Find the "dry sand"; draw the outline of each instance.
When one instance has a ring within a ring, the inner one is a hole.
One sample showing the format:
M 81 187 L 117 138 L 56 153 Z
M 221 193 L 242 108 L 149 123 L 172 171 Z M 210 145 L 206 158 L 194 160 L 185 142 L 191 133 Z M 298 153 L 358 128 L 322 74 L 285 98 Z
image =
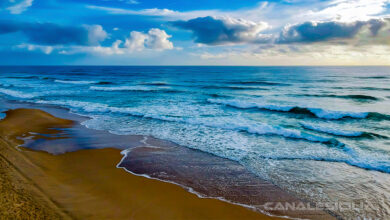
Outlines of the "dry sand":
M 33 151 L 23 148 L 15 148 L 24 142 L 19 138 L 43 138 L 38 134 L 33 135 L 29 132 L 44 134 L 54 134 L 62 132 L 52 128 L 64 128 L 72 126 L 74 122 L 58 118 L 40 110 L 24 109 L 8 110 L 6 118 L 0 121 L 0 219 L 271 219 L 271 217 L 258 213 L 243 207 L 231 204 L 214 199 L 202 199 L 180 187 L 176 185 L 133 175 L 115 167 L 121 158 L 120 151 L 116 149 L 83 150 L 54 156 L 44 152 Z

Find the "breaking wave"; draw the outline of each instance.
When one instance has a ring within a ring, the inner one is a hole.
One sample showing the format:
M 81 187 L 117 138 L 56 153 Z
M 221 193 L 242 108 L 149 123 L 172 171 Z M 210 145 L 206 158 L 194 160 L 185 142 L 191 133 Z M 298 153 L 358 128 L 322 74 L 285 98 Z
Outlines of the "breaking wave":
M 261 104 L 253 102 L 244 101 L 238 100 L 231 100 L 211 99 L 206 100 L 211 103 L 220 104 L 236 108 L 243 109 L 248 109 L 255 108 L 265 110 L 281 112 L 287 112 L 299 114 L 307 114 L 318 118 L 330 120 L 336 120 L 345 118 L 360 119 L 370 118 L 380 120 L 390 120 L 390 116 L 379 113 L 373 112 L 357 112 L 337 111 L 329 110 L 318 108 L 311 108 L 295 106 L 268 105 Z
M 79 81 L 63 80 L 56 80 L 54 81 L 58 83 L 69 84 L 83 85 L 94 84 L 99 82 L 93 81 Z
M 32 98 L 36 97 L 36 95 L 29 93 L 29 94 L 18 91 L 8 89 L 0 88 L 0 93 L 2 93 L 6 95 L 18 98 L 23 98 L 25 99 Z

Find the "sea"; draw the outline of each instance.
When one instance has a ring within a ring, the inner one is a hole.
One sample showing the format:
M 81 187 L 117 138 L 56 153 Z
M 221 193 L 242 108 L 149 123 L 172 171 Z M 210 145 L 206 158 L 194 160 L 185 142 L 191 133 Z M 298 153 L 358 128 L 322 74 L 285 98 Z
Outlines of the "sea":
M 179 145 L 238 162 L 255 175 L 274 184 L 293 195 L 315 203 L 336 204 L 335 209 L 352 209 L 355 213 L 363 211 L 355 207 L 357 203 L 373 209 L 376 217 L 390 219 L 390 67 L 263 67 L 237 66 L 23 66 L 19 67 L 3 66 L 0 70 L 0 98 L 13 101 L 61 106 L 73 113 L 91 118 L 82 123 L 85 127 L 121 135 L 147 135 L 173 142 Z M 0 106 L 1 111 L 7 110 Z

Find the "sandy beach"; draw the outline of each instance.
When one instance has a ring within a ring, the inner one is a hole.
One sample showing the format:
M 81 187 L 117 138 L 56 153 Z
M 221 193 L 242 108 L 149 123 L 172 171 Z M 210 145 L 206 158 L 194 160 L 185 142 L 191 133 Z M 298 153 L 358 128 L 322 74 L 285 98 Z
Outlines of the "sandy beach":
M 61 132 L 57 129 L 73 126 L 73 121 L 57 118 L 41 110 L 19 109 L 6 112 L 7 116 L 0 122 L 1 144 L 0 156 L 1 171 L 0 184 L 1 188 L 0 211 L 2 218 L 23 219 L 27 218 L 42 219 L 118 219 L 122 218 L 131 219 L 269 219 L 272 218 L 240 206 L 234 205 L 214 199 L 202 199 L 188 192 L 179 186 L 130 174 L 123 170 L 115 167 L 121 159 L 120 149 L 106 149 L 84 150 L 54 156 L 44 152 L 34 151 L 24 148 L 15 148 L 24 141 L 20 138 L 42 138 L 39 134 L 49 134 L 48 141 Z
M 273 219 L 314 220 L 390 219 L 390 0 L 248 0 L 244 1 L 230 0 L 197 1 L 181 0 L 0 0 L 0 219 L 148 219 L 175 220 Z

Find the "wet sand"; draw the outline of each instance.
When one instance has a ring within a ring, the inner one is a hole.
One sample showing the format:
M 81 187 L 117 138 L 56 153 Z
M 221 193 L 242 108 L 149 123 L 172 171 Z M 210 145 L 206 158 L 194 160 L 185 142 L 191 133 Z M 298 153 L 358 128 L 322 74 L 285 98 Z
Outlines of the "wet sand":
M 300 199 L 289 194 L 285 191 L 269 182 L 262 179 L 253 174 L 240 164 L 231 160 L 214 156 L 201 151 L 183 147 L 167 142 L 165 143 L 150 137 L 145 137 L 142 146 L 133 148 L 126 151 L 126 155 L 118 166 L 136 174 L 147 175 L 153 178 L 169 181 L 185 186 L 189 187 L 200 195 L 215 198 L 222 198 L 235 203 L 244 204 L 253 207 L 259 212 L 264 211 L 273 215 L 280 216 L 288 216 L 293 218 L 314 219 L 332 219 L 334 217 L 322 210 L 296 209 L 278 209 L 270 210 L 269 207 L 275 207 L 277 203 L 284 204 L 304 204 L 305 206 L 309 203 L 312 208 L 316 205 Z
M 116 168 L 116 164 L 121 160 L 120 150 L 111 148 L 84 150 L 55 155 L 40 151 L 34 151 L 27 148 L 15 148 L 26 140 L 30 142 L 45 140 L 54 144 L 67 143 L 56 140 L 68 140 L 73 138 L 68 134 L 63 134 L 63 130 L 76 125 L 74 121 L 57 118 L 41 110 L 21 109 L 7 111 L 7 117 L 0 121 L 0 163 L 1 167 L 0 184 L 1 193 L 0 204 L 0 216 L 9 219 L 24 219 L 28 218 L 41 219 L 148 219 L 269 219 L 272 218 L 246 208 L 214 199 L 202 199 L 180 187 L 176 185 L 133 175 L 122 169 Z

